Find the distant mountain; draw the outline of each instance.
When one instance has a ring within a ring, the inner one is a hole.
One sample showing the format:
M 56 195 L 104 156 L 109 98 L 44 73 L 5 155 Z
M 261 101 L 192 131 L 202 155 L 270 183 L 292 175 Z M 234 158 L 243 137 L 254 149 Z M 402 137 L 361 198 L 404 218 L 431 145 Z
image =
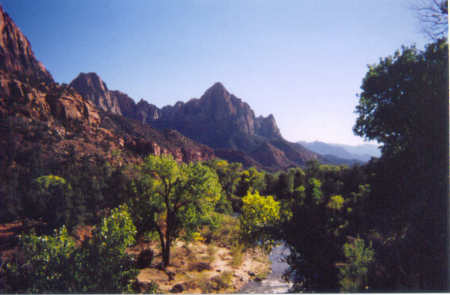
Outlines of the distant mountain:
M 354 160 L 365 162 L 369 161 L 373 157 L 380 157 L 381 153 L 377 145 L 371 144 L 365 144 L 354 146 L 350 145 L 338 144 L 334 144 L 317 141 L 312 142 L 300 141 L 298 143 L 319 154 L 324 155 L 329 155 L 343 159 Z

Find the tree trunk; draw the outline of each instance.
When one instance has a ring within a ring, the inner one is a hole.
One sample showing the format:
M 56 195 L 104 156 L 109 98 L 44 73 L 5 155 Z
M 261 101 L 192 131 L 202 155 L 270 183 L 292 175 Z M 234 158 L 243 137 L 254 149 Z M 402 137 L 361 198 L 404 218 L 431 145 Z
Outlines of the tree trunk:
M 163 251 L 163 265 L 165 269 L 169 264 L 170 262 L 170 250 L 171 246 L 170 239 L 168 239 L 166 240 L 165 251 Z

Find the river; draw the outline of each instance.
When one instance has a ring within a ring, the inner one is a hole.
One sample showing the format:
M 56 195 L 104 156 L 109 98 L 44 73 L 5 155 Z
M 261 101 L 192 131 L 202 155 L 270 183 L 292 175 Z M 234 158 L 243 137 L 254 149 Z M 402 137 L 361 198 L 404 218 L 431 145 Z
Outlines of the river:
M 286 281 L 282 278 L 283 273 L 288 269 L 289 265 L 285 262 L 285 258 L 290 252 L 288 248 L 284 244 L 273 248 L 271 252 L 269 257 L 272 264 L 272 270 L 268 277 L 260 282 L 252 281 L 243 286 L 239 291 L 239 293 L 287 293 L 292 285 L 293 284 Z

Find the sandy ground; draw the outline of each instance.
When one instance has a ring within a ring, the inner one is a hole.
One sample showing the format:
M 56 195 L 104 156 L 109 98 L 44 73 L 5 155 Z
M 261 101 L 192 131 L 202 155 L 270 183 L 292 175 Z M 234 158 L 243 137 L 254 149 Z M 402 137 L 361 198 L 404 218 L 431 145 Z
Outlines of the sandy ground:
M 140 249 L 136 249 L 129 251 L 137 254 L 141 249 L 148 248 L 152 248 L 157 255 L 154 259 L 150 267 L 142 269 L 138 276 L 138 282 L 145 283 L 156 282 L 159 286 L 161 293 L 168 293 L 175 285 L 180 284 L 183 286 L 183 293 L 205 293 L 205 285 L 222 275 L 228 277 L 227 286 L 223 286 L 219 288 L 208 289 L 207 293 L 229 293 L 237 291 L 247 282 L 254 279 L 258 276 L 265 275 L 270 271 L 270 262 L 267 255 L 260 250 L 250 249 L 243 256 L 242 262 L 239 266 L 233 267 L 231 253 L 230 249 L 222 247 L 207 245 L 200 242 L 191 243 L 187 245 L 183 242 L 178 242 L 173 249 L 171 265 L 167 267 L 166 271 L 175 273 L 174 279 L 170 281 L 166 272 L 157 268 L 158 263 L 160 263 L 161 259 L 157 249 L 154 249 L 156 245 L 140 245 Z M 210 269 L 200 270 L 195 268 L 195 264 L 202 262 L 210 266 Z

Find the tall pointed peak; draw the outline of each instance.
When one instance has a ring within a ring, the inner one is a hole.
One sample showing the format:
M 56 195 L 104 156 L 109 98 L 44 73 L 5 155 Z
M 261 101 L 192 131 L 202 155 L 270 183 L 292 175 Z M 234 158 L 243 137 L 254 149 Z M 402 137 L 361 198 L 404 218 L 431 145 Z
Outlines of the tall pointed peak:
M 225 90 L 226 92 L 226 89 L 222 83 L 220 82 L 215 82 L 209 89 L 221 90 Z
M 84 73 L 82 72 L 72 81 L 70 85 L 83 94 L 87 89 L 95 90 L 96 91 L 107 92 L 108 88 L 106 84 L 100 77 L 97 73 L 93 72 Z
M 211 87 L 206 90 L 202 97 L 203 100 L 208 100 L 212 99 L 217 100 L 217 99 L 221 100 L 225 100 L 227 101 L 230 99 L 231 95 L 221 82 L 215 82 Z

